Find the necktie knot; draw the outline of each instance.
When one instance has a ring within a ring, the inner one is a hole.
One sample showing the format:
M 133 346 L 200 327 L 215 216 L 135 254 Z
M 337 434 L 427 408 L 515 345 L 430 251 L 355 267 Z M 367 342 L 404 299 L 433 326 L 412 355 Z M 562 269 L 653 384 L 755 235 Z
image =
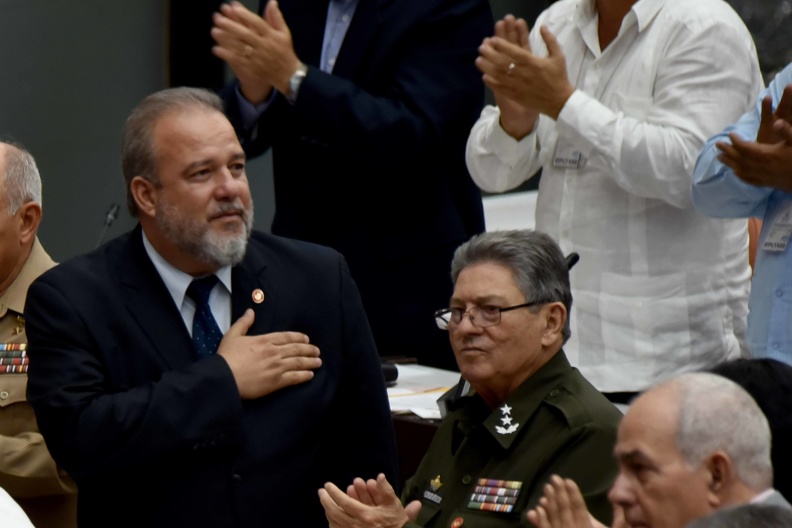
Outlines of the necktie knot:
M 203 306 L 208 304 L 208 301 L 211 291 L 218 282 L 218 278 L 214 275 L 209 275 L 199 279 L 194 279 L 189 286 L 185 294 L 192 299 L 198 306 Z

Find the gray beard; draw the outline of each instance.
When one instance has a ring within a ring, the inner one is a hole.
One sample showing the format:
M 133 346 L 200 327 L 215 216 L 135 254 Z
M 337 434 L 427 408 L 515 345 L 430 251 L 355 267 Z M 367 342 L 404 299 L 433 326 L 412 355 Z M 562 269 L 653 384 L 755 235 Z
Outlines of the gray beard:
M 225 234 L 211 231 L 207 224 L 197 225 L 185 220 L 179 211 L 167 204 L 160 204 L 157 211 L 156 222 L 157 226 L 167 240 L 184 252 L 202 262 L 219 267 L 232 266 L 242 261 L 245 255 L 248 241 L 252 230 L 254 212 L 252 203 L 249 211 L 245 212 L 240 203 L 222 204 L 213 214 L 220 212 L 242 211 L 242 217 L 244 224 L 244 232 L 239 234 Z

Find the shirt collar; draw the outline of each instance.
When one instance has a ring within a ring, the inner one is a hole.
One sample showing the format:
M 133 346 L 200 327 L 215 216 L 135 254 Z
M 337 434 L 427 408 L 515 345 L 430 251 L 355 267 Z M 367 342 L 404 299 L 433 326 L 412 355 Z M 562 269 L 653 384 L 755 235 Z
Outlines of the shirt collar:
M 638 0 L 631 8 L 625 17 L 620 34 L 628 27 L 633 24 L 637 23 L 639 33 L 644 30 L 658 14 L 668 0 Z M 593 26 L 593 31 L 596 32 L 596 21 L 597 17 L 596 6 L 596 0 L 583 0 L 579 3 L 575 16 L 575 22 L 581 33 L 586 34 L 586 27 L 591 31 Z
M 194 277 L 180 270 L 171 264 L 157 252 L 146 236 L 144 231 L 141 230 L 145 250 L 162 279 L 165 284 L 177 307 L 181 307 L 184 301 L 186 291 Z M 231 266 L 224 266 L 214 273 L 230 294 L 231 292 Z
M 23 266 L 14 280 L 0 297 L 0 316 L 4 316 L 7 310 L 11 310 L 21 315 L 24 311 L 25 302 L 29 285 L 40 275 L 45 271 L 55 266 L 55 262 L 51 258 L 45 251 L 38 238 L 36 238 L 29 254 Z

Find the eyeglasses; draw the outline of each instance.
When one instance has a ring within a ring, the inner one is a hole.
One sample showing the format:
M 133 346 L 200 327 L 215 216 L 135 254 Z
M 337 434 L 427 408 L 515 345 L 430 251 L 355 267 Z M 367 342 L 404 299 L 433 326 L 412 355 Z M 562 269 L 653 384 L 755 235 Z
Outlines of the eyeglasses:
M 434 315 L 437 326 L 442 330 L 447 330 L 451 327 L 455 327 L 460 325 L 465 314 L 469 314 L 471 324 L 480 328 L 485 328 L 497 325 L 501 322 L 501 313 L 513 310 L 545 304 L 549 301 L 536 301 L 503 308 L 497 306 L 491 305 L 474 306 L 467 310 L 458 307 L 454 308 L 447 308 L 436 311 Z

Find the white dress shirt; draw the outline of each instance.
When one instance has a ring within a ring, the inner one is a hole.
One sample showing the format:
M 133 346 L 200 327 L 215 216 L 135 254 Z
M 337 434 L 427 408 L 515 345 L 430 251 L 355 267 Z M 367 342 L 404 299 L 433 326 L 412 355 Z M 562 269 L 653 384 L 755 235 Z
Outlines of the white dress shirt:
M 598 389 L 608 392 L 641 390 L 661 378 L 682 371 L 700 369 L 741 354 L 750 274 L 747 258 L 747 234 L 744 220 L 716 220 L 697 214 L 690 203 L 691 172 L 703 141 L 748 110 L 762 82 L 752 38 L 737 14 L 723 0 L 639 0 L 624 19 L 618 35 L 603 52 L 599 47 L 595 0 L 561 0 L 541 14 L 530 36 L 532 50 L 540 56 L 548 53 L 537 28 L 544 24 L 557 37 L 566 58 L 568 77 L 576 89 L 555 121 L 542 114 L 531 134 L 517 142 L 499 126 L 499 109 L 486 107 L 468 138 L 466 159 L 473 178 L 484 190 L 499 192 L 513 188 L 543 169 L 536 211 L 536 227 L 556 239 L 565 253 L 578 252 L 581 258 L 571 274 L 574 302 L 571 318 L 573 338 L 564 348 L 571 360 Z M 555 157 L 580 158 L 579 167 L 556 166 Z
M 198 278 L 190 275 L 176 268 L 161 256 L 143 233 L 143 242 L 145 250 L 162 279 L 181 315 L 191 337 L 196 305 L 194 301 L 185 294 L 193 279 Z M 208 303 L 213 316 L 223 334 L 227 332 L 231 324 L 231 266 L 226 266 L 215 272 L 218 282 L 212 290 L 208 299 Z

